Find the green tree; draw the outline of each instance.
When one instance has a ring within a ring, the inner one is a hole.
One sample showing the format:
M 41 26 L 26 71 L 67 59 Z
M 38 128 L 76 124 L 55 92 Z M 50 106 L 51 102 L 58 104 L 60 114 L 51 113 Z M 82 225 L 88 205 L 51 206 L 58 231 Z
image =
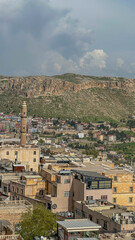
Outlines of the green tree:
M 20 233 L 24 240 L 32 240 L 34 236 L 42 236 L 49 237 L 52 233 L 52 232 L 56 230 L 56 215 L 50 212 L 49 210 L 45 209 L 44 205 L 40 204 L 36 204 L 38 205 L 35 205 L 33 211 L 32 210 L 28 210 L 27 212 L 22 215 L 22 219 L 20 223 Z
M 40 139 L 39 142 L 39 144 L 41 144 L 45 143 L 43 139 Z

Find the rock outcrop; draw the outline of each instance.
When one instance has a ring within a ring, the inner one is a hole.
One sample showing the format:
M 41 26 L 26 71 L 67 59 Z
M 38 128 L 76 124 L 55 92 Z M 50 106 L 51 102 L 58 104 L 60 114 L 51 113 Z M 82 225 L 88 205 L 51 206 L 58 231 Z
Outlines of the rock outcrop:
M 20 94 L 20 95 L 28 97 L 34 97 L 52 95 L 63 95 L 65 91 L 71 91 L 75 92 L 79 91 L 83 89 L 96 88 L 102 88 L 119 89 L 129 91 L 135 91 L 135 79 L 123 79 L 107 77 L 101 79 L 97 77 L 96 79 L 91 77 L 82 76 L 78 77 L 78 75 L 75 75 L 75 80 L 78 79 L 80 80 L 76 83 L 73 78 L 72 81 L 66 80 L 65 81 L 64 76 L 62 80 L 62 75 L 59 77 L 36 76 L 24 77 L 5 77 L 1 76 L 0 79 L 0 93 L 4 92 L 5 91 L 9 91 Z

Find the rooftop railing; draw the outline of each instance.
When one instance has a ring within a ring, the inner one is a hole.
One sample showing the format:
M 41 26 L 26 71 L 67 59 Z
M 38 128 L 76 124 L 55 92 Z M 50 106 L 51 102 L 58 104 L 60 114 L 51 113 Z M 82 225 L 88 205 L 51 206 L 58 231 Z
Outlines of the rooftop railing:
M 16 234 L 18 235 L 0 235 L 0 240 L 23 240 L 23 239 L 20 235 Z

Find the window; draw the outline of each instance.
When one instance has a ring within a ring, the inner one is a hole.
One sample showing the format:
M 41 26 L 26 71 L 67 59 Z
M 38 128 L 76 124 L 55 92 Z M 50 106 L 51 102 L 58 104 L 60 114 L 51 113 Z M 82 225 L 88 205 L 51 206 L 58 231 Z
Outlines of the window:
M 33 162 L 36 162 L 36 158 L 35 159 L 34 157 Z
M 4 186 L 4 192 L 7 193 L 7 187 Z
M 93 218 L 92 215 L 89 215 L 89 219 L 92 221 Z
M 98 187 L 98 182 L 96 181 L 92 181 L 91 188 L 93 189 L 97 189 Z
M 14 193 L 14 187 L 13 185 L 12 190 Z
M 21 193 L 23 196 L 23 189 L 21 189 Z
M 116 198 L 113 198 L 113 203 L 116 203 Z
M 88 201 L 93 200 L 93 196 L 87 196 L 86 198 Z
M 106 231 L 107 229 L 107 221 L 104 221 L 103 229 L 104 228 Z
M 101 195 L 101 199 L 103 200 L 107 200 L 108 196 L 106 195 Z
M 36 151 L 34 151 L 33 154 L 36 155 Z
M 17 187 L 17 193 L 19 193 L 19 189 Z
M 39 193 L 39 195 L 43 195 L 44 191 L 42 190 L 40 190 Z
M 64 197 L 69 197 L 69 191 L 65 191 L 64 193 Z
M 57 176 L 56 179 L 57 183 L 61 183 L 61 177 Z M 46 178 L 47 178 L 47 177 L 46 176 Z
M 116 191 L 117 193 L 117 188 L 115 186 L 113 189 L 114 194 Z
M 70 179 L 64 179 L 64 183 L 70 183 Z
M 9 151 L 6 151 L 6 155 L 9 155 Z
M 98 187 L 98 182 L 96 181 L 88 181 L 86 187 L 86 189 L 97 189 Z
M 100 222 L 98 218 L 96 222 L 97 222 L 98 225 Z
M 18 154 L 18 152 L 16 150 L 15 153 L 16 157 Z
M 48 203 L 47 209 L 51 210 L 51 205 L 52 204 Z
M 117 176 L 114 176 L 114 181 L 117 181 Z
M 99 189 L 107 189 L 112 188 L 112 186 L 111 181 L 99 181 Z
M 82 212 L 82 218 L 86 218 L 86 216 L 85 212 Z
M 81 210 L 76 208 L 75 212 L 76 212 L 77 215 L 82 216 Z
M 133 187 L 130 187 L 129 190 L 131 192 L 133 192 Z
M 31 173 L 33 170 L 33 168 L 30 168 Z
M 132 203 L 133 202 L 133 198 L 131 197 L 129 197 L 129 203 Z
M 87 238 L 88 240 L 90 233 L 89 235 L 89 231 L 84 231 L 86 232 L 82 232 L 82 238 Z M 91 235 L 92 237 L 92 233 L 91 231 Z

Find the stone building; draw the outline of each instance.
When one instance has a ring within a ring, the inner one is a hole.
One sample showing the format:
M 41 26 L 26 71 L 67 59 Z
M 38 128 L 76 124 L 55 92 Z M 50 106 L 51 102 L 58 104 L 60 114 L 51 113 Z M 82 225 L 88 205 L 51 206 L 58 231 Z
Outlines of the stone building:
M 135 184 L 134 173 L 130 171 L 124 170 L 115 169 L 113 170 L 107 171 L 102 174 L 112 179 L 112 189 L 113 203 L 116 204 L 122 205 L 128 207 L 128 209 L 135 209 Z
M 45 203 L 47 208 L 51 209 L 54 212 L 56 212 L 73 211 L 75 202 L 81 200 L 83 201 L 87 199 L 94 199 L 98 198 L 107 200 L 112 201 L 112 180 L 106 177 L 101 175 L 94 172 L 91 172 L 75 170 L 70 171 L 68 170 L 61 170 L 58 172 L 55 171 L 50 169 L 42 169 L 41 172 L 42 177 L 45 179 L 46 183 L 45 191 L 41 199 Z
M 52 210 L 52 212 L 57 212 L 72 211 L 72 186 L 73 176 L 72 176 L 70 171 L 68 170 L 62 170 L 58 172 L 48 169 L 42 169 L 41 174 L 44 179 L 45 179 L 46 183 L 45 191 L 43 195 L 40 199 L 42 199 L 47 208 Z
M 8 159 L 13 161 L 14 163 L 17 158 L 17 161 L 22 163 L 27 171 L 34 171 L 38 172 L 38 168 L 40 159 L 40 151 L 39 147 L 32 145 L 18 146 L 20 145 L 9 145 L 11 146 L 6 145 L 2 145 L 1 147 L 0 145 L 0 158 L 3 159 Z
M 34 145 L 27 145 L 26 137 L 27 133 L 26 131 L 27 127 L 27 109 L 26 102 L 23 102 L 21 114 L 21 136 L 20 145 L 1 145 L 0 148 L 0 158 L 3 159 L 8 159 L 14 162 L 21 162 L 24 166 L 27 171 L 34 171 L 38 172 L 38 168 L 40 160 L 40 148 Z
M 73 201 L 74 203 L 79 200 L 80 201 L 91 200 L 100 199 L 107 200 L 111 202 L 112 200 L 112 180 L 109 178 L 95 172 L 78 170 L 73 170 L 74 175 L 73 186 Z
M 126 206 L 129 209 L 135 209 L 135 179 L 134 172 L 130 169 L 123 167 L 116 167 L 112 165 L 114 164 L 108 164 L 108 162 L 98 162 L 92 161 L 94 162 L 86 163 L 85 165 L 89 172 L 90 171 L 97 172 L 104 176 L 108 177 L 108 178 L 112 179 L 112 201 L 114 204 L 118 204 L 122 206 Z M 111 202 L 110 200 L 107 201 Z
M 42 178 L 41 176 L 37 175 L 22 175 L 19 180 L 12 180 L 10 183 L 10 199 L 13 200 L 23 200 L 27 198 L 31 198 L 34 199 L 40 195 L 42 195 L 45 189 L 45 182 Z
M 6 220 L 10 222 L 12 226 L 15 226 L 15 224 L 18 224 L 22 216 L 22 213 L 25 213 L 28 209 L 32 210 L 33 208 L 33 206 L 27 201 L 1 201 L 0 204 L 0 220 L 6 219 Z
M 102 200 L 97 200 L 93 201 L 86 201 L 80 202 L 82 201 L 77 201 L 75 204 L 75 218 L 80 218 L 78 219 L 85 218 L 89 219 L 92 221 L 99 224 L 101 227 L 100 232 L 104 232 L 113 233 L 124 231 L 134 232 L 135 228 L 135 213 L 131 211 L 126 211 L 128 210 L 124 207 L 117 206 L 106 201 Z

